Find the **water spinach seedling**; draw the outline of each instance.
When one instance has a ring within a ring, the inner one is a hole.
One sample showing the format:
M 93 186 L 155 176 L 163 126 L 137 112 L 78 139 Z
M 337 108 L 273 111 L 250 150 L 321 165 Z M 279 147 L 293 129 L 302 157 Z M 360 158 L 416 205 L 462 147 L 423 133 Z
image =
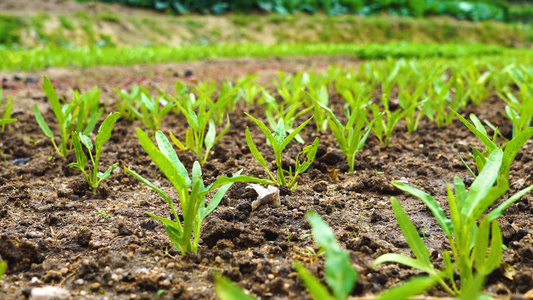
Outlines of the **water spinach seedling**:
M 206 216 L 213 212 L 220 202 L 225 194 L 234 182 L 252 182 L 266 184 L 270 181 L 248 176 L 240 175 L 241 171 L 237 172 L 233 177 L 220 177 L 208 187 L 204 186 L 200 164 L 195 161 L 192 171 L 192 177 L 190 178 L 184 166 L 180 161 L 168 139 L 160 130 L 155 135 L 158 147 L 153 143 L 145 132 L 138 128 L 137 135 L 142 146 L 153 161 L 171 182 L 175 189 L 181 205 L 183 217 L 183 225 L 174 206 L 174 201 L 162 190 L 137 173 L 125 167 L 125 171 L 147 185 L 163 197 L 171 209 L 175 221 L 149 213 L 148 215 L 162 222 L 169 238 L 175 247 L 185 254 L 190 251 L 197 252 L 202 224 Z M 219 188 L 206 207 L 205 203 L 207 194 Z
M 450 220 L 446 217 L 443 210 L 432 196 L 426 193 L 401 182 L 392 182 L 394 186 L 415 196 L 424 202 L 433 214 L 442 230 L 447 236 L 451 251 L 445 251 L 443 255 L 446 267 L 440 271 L 436 270 L 430 260 L 430 253 L 420 236 L 396 198 L 391 198 L 394 213 L 406 240 L 416 258 L 395 254 L 384 254 L 374 261 L 373 266 L 386 262 L 400 263 L 426 272 L 450 294 L 456 296 L 463 295 L 468 292 L 470 287 L 499 267 L 501 263 L 503 246 L 501 230 L 496 219 L 501 215 L 506 208 L 533 189 L 532 185 L 520 191 L 506 200 L 488 214 L 485 213 L 500 196 L 502 187 L 508 187 L 507 178 L 502 179 L 500 175 L 504 154 L 501 149 L 496 149 L 490 155 L 483 169 L 467 191 L 466 186 L 460 178 L 455 177 L 454 182 L 455 196 L 451 187 L 447 185 L 448 202 L 450 214 Z M 457 270 L 460 274 L 460 286 L 456 285 L 454 275 Z M 443 278 L 449 279 L 448 284 Z
M 246 130 L 246 138 L 247 144 L 252 154 L 261 166 L 265 169 L 275 185 L 279 186 L 283 185 L 293 189 L 297 184 L 296 177 L 297 179 L 298 174 L 305 172 L 314 160 L 318 148 L 319 142 L 318 138 L 315 139 L 312 145 L 307 146 L 297 155 L 295 169 L 290 168 L 288 172 L 282 169 L 282 153 L 285 148 L 294 137 L 309 123 L 312 118 L 309 119 L 296 128 L 287 137 L 283 119 L 280 119 L 273 134 L 263 122 L 253 117 L 247 113 L 244 113 L 256 123 L 265 135 L 272 146 L 274 151 L 277 170 L 277 174 L 275 178 L 268 168 L 267 162 L 256 147 L 253 141 L 248 126 Z M 302 155 L 305 154 L 306 158 L 302 164 L 300 161 L 300 155 Z M 287 172 L 289 176 L 288 180 L 284 177 Z
M 166 100 L 162 95 L 152 98 L 149 94 L 145 93 L 141 93 L 140 98 L 141 99 L 140 106 L 140 111 L 129 102 L 128 107 L 133 114 L 140 120 L 141 120 L 145 127 L 149 129 L 153 132 L 159 130 L 164 116 L 165 116 L 171 111 L 174 106 L 174 103 Z
M 199 157 L 201 166 L 207 162 L 209 153 L 216 143 L 229 131 L 230 125 L 229 116 L 226 116 L 226 127 L 217 136 L 215 122 L 211 117 L 215 110 L 220 109 L 231 99 L 227 97 L 223 100 L 217 101 L 211 108 L 207 109 L 207 98 L 201 98 L 197 109 L 197 113 L 195 113 L 191 106 L 183 106 L 180 102 L 173 98 L 174 101 L 178 108 L 185 116 L 190 127 L 186 132 L 186 138 L 185 145 L 180 141 L 171 133 L 170 134 L 171 139 L 180 150 L 192 149 Z M 206 129 L 209 124 L 209 126 L 206 133 Z
M 53 145 L 57 153 L 61 156 L 66 157 L 68 152 L 67 144 L 70 138 L 71 133 L 74 128 L 76 116 L 72 113 L 77 107 L 82 99 L 80 97 L 69 103 L 65 103 L 62 107 L 52 84 L 49 79 L 45 76 L 43 80 L 43 85 L 42 87 L 49 101 L 58 123 L 61 142 L 58 147 L 55 141 L 53 133 L 47 124 L 37 106 L 38 105 L 34 105 L 34 112 L 36 120 L 46 136 L 51 139 Z
M 338 120 L 332 110 L 328 107 L 319 102 L 314 102 L 323 108 L 329 116 L 328 123 L 336 138 L 342 152 L 346 155 L 349 168 L 349 172 L 354 172 L 355 158 L 358 151 L 362 150 L 374 123 L 377 118 L 376 118 L 364 127 L 364 125 L 366 118 L 366 109 L 360 109 L 352 111 L 348 116 L 349 118 L 345 126 Z M 378 118 L 382 116 L 379 114 Z
M 13 99 L 14 98 L 10 97 L 7 100 L 7 102 L 3 112 L 1 115 L 0 124 L 2 127 L 1 132 L 4 132 L 5 128 L 5 125 L 18 121 L 16 119 L 12 119 L 11 116 L 13 105 Z M 2 90 L 0 87 L 0 105 L 1 107 L 2 99 Z
M 100 127 L 97 134 L 94 147 L 95 149 L 95 155 L 92 155 L 93 145 L 89 137 L 79 132 L 72 132 L 72 138 L 76 154 L 76 162 L 70 164 L 70 167 L 81 171 L 88 184 L 91 188 L 93 193 L 96 193 L 99 184 L 110 176 L 112 171 L 118 166 L 118 162 L 114 164 L 103 173 L 99 172 L 98 169 L 102 148 L 105 143 L 109 140 L 116 121 L 121 116 L 120 113 L 111 113 L 104 121 Z M 88 150 L 92 165 L 87 171 L 85 170 L 87 163 L 87 158 L 82 148 L 82 143 Z

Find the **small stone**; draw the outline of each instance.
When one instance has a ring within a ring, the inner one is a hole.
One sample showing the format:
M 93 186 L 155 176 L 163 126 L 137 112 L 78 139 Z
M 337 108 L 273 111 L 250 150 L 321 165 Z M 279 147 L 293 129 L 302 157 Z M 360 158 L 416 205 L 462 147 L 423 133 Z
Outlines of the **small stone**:
M 41 284 L 42 282 L 41 280 L 36 277 L 32 277 L 31 282 L 31 284 Z
M 130 294 L 129 299 L 136 299 L 137 297 L 137 295 L 135 294 Z
M 267 277 L 268 279 L 272 280 L 276 277 L 272 274 L 268 274 Z
M 222 264 L 223 262 L 222 258 L 220 256 L 216 256 L 215 258 L 215 262 L 219 264 Z
M 69 272 L 68 268 L 62 268 L 60 271 L 61 274 L 64 275 L 68 273 Z
M 17 159 L 13 159 L 15 160 L 11 161 L 11 165 L 16 166 L 22 166 L 27 164 L 31 159 L 29 158 L 21 158 Z
M 100 289 L 101 285 L 100 283 L 95 283 L 91 284 L 90 288 L 95 291 L 99 289 Z
M 245 189 L 251 189 L 255 190 L 258 195 L 257 199 L 252 202 L 252 210 L 256 209 L 260 206 L 264 204 L 271 204 L 275 207 L 280 207 L 281 203 L 279 195 L 279 189 L 273 186 L 269 186 L 265 190 L 261 185 L 255 184 L 249 184 Z
M 73 283 L 77 285 L 83 285 L 84 283 L 84 279 L 80 279 L 82 278 L 75 280 Z
M 31 291 L 31 299 L 34 300 L 52 300 L 50 299 L 59 300 L 66 299 L 70 298 L 70 292 L 62 288 L 51 286 L 44 286 L 46 287 L 38 288 L 33 288 Z
M 175 267 L 175 263 L 171 262 L 167 264 L 166 268 L 169 269 L 173 269 Z
M 28 238 L 42 238 L 43 236 L 43 234 L 35 231 L 29 231 L 31 232 L 26 232 L 25 236 Z

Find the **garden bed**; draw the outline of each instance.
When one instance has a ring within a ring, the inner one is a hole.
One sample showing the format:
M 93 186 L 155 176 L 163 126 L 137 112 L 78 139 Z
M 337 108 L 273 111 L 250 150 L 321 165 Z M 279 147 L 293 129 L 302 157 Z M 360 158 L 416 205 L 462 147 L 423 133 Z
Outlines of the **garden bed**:
M 269 83 L 280 68 L 290 72 L 301 70 L 325 70 L 329 64 L 356 66 L 359 62 L 344 57 L 330 58 L 241 59 L 131 67 L 110 67 L 73 71 L 58 69 L 34 73 L 2 73 L 0 77 L 6 77 L 4 95 L 16 97 L 13 117 L 19 122 L 8 125 L 6 131 L 0 134 L 3 157 L 0 172 L 0 256 L 9 262 L 9 269 L 0 288 L 0 299 L 13 299 L 28 296 L 32 288 L 47 285 L 64 287 L 75 298 L 155 299 L 159 294 L 162 299 L 214 299 L 213 272 L 221 273 L 262 299 L 309 299 L 308 293 L 292 266 L 294 260 L 301 260 L 311 272 L 322 279 L 324 270 L 324 257 L 305 255 L 304 247 L 318 248 L 311 237 L 303 237 L 312 231 L 303 215 L 310 210 L 316 211 L 332 227 L 342 247 L 348 250 L 352 261 L 360 275 L 352 296 L 375 295 L 421 272 L 395 264 L 384 264 L 372 269 L 372 261 L 384 253 L 410 253 L 409 247 L 404 239 L 391 209 L 390 196 L 397 197 L 429 247 L 435 265 L 442 263 L 442 252 L 447 249 L 446 238 L 431 213 L 422 202 L 392 186 L 391 180 L 402 180 L 431 194 L 441 203 L 446 203 L 446 184 L 458 176 L 470 185 L 473 179 L 461 161 L 480 142 L 458 119 L 445 128 L 423 118 L 416 133 L 408 134 L 402 121 L 394 132 L 390 146 L 383 145 L 371 134 L 363 150 L 356 155 L 355 172 L 351 173 L 332 133 L 316 133 L 313 120 L 301 133 L 307 145 L 319 136 L 320 144 L 315 162 L 298 180 L 295 190 L 281 189 L 281 207 L 264 205 L 252 211 L 251 203 L 257 196 L 242 183 L 234 184 L 218 207 L 204 222 L 198 254 L 182 255 L 170 242 L 160 222 L 149 217 L 145 211 L 169 218 L 171 213 L 166 202 L 156 193 L 122 170 L 123 166 L 130 168 L 164 189 L 173 199 L 177 198 L 170 183 L 152 162 L 137 140 L 136 129 L 141 123 L 119 119 L 109 142 L 104 147 L 101 163 L 102 169 L 118 161 L 121 166 L 92 194 L 79 172 L 67 166 L 76 159 L 73 152 L 65 158 L 58 157 L 36 122 L 31 107 L 37 103 L 50 125 L 54 119 L 44 94 L 33 79 L 24 83 L 24 79 L 50 77 L 58 94 L 69 97 L 71 88 L 87 90 L 97 83 L 103 92 L 101 99 L 107 103 L 105 114 L 115 111 L 113 88 L 131 89 L 134 84 L 156 87 L 172 93 L 175 81 L 233 80 L 251 72 L 259 72 L 259 82 Z M 531 221 L 533 198 L 528 194 L 507 209 L 499 220 L 505 245 L 504 264 L 489 276 L 486 289 L 491 295 L 508 297 L 528 292 L 533 286 L 533 227 Z M 214 148 L 202 170 L 207 184 L 243 169 L 243 174 L 264 178 L 268 176 L 255 160 L 246 145 L 245 130 L 248 125 L 256 144 L 269 163 L 274 155 L 263 134 L 243 112 L 262 117 L 261 106 L 239 106 L 230 114 L 231 130 Z M 509 195 L 533 183 L 533 146 L 528 140 L 511 166 Z M 507 136 L 511 130 L 511 123 L 501 115 L 505 104 L 493 94 L 480 107 L 470 106 L 462 111 L 463 115 L 473 112 L 482 120 L 488 120 Z M 163 118 L 162 131 L 184 138 L 187 125 L 183 115 L 172 113 Z M 178 151 L 179 157 L 189 171 L 197 157 L 192 151 Z M 295 157 L 304 146 L 292 141 L 284 152 L 285 161 Z M 345 102 L 337 95 L 330 95 L 330 103 L 339 107 Z M 426 295 L 448 296 L 441 288 L 433 288 Z M 186 70 L 191 70 L 194 76 L 184 77 Z M 16 74 L 22 81 L 12 80 Z

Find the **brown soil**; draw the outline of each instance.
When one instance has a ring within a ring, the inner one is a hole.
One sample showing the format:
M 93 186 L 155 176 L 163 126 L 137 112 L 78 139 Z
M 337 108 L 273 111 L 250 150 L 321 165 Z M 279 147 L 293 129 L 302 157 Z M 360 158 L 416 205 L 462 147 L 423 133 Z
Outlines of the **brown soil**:
M 31 108 L 35 102 L 45 110 L 48 102 L 36 84 L 13 80 L 14 75 L 26 78 L 48 74 L 59 94 L 69 97 L 71 88 L 90 89 L 95 83 L 101 87 L 107 112 L 115 111 L 113 87 L 128 88 L 139 83 L 173 92 L 173 85 L 187 69 L 192 70 L 199 80 L 236 78 L 248 72 L 260 72 L 262 82 L 269 82 L 280 68 L 288 71 L 324 69 L 328 64 L 357 65 L 347 58 L 286 59 L 206 61 L 193 63 L 121 68 L 98 68 L 77 71 L 53 70 L 41 73 L 3 73 L 6 95 L 15 95 L 15 117 L 19 121 L 8 126 L 6 132 L 0 134 L 3 155 L 0 172 L 0 256 L 9 261 L 9 269 L 0 288 L 0 299 L 18 299 L 29 294 L 33 287 L 48 285 L 60 286 L 70 291 L 73 298 L 110 299 L 155 299 L 158 291 L 163 290 L 162 299 L 214 299 L 212 272 L 221 273 L 263 299 L 309 299 L 308 294 L 291 265 L 295 259 L 302 261 L 313 273 L 322 278 L 324 270 L 323 257 L 313 258 L 297 253 L 307 246 L 316 247 L 311 237 L 301 238 L 311 230 L 304 217 L 305 211 L 314 210 L 330 224 L 343 247 L 347 249 L 360 275 L 352 296 L 374 295 L 419 273 L 411 269 L 390 263 L 371 269 L 372 260 L 385 253 L 409 253 L 408 246 L 399 229 L 390 206 L 390 196 L 397 197 L 417 228 L 424 232 L 436 264 L 440 264 L 446 245 L 443 234 L 429 211 L 420 201 L 397 190 L 390 184 L 391 180 L 405 180 L 433 195 L 441 203 L 445 203 L 445 183 L 458 176 L 471 183 L 472 179 L 457 155 L 465 157 L 473 146 L 481 145 L 459 121 L 444 129 L 423 119 L 417 133 L 408 135 L 403 124 L 398 125 L 391 146 L 385 147 L 372 137 L 358 156 L 355 172 L 349 174 L 343 158 L 335 154 L 336 142 L 330 133 L 316 133 L 314 122 L 308 125 L 301 136 L 309 143 L 318 135 L 320 139 L 319 157 L 306 173 L 302 174 L 295 190 L 282 192 L 281 207 L 264 206 L 252 211 L 251 204 L 255 196 L 243 183 L 234 185 L 216 210 L 204 222 L 198 254 L 181 255 L 172 245 L 159 222 L 148 217 L 145 211 L 168 217 L 171 212 L 162 198 L 119 168 L 112 175 L 95 194 L 90 192 L 79 173 L 67 167 L 76 157 L 59 158 L 36 123 Z M 506 276 L 503 267 L 489 276 L 486 289 L 495 296 L 522 295 L 533 287 L 533 226 L 531 222 L 533 199 L 528 194 L 509 208 L 500 219 L 505 243 L 504 262 L 517 270 L 511 278 Z M 273 160 L 273 154 L 260 132 L 242 112 L 262 117 L 261 106 L 239 107 L 230 115 L 232 128 L 215 148 L 203 170 L 206 182 L 243 168 L 245 174 L 262 177 L 267 176 L 245 147 L 244 129 L 248 126 L 268 161 Z M 120 119 L 103 151 L 102 168 L 117 162 L 134 170 L 158 185 L 175 198 L 171 185 L 151 161 L 137 141 L 135 130 L 142 123 Z M 511 193 L 533 183 L 533 144 L 528 141 L 511 167 Z M 474 112 L 482 119 L 488 119 L 505 132 L 510 130 L 509 124 L 500 114 L 502 103 L 492 96 L 481 108 L 470 107 L 464 113 Z M 163 122 L 163 130 L 183 137 L 186 126 L 183 115 L 169 114 Z M 292 142 L 285 151 L 286 159 L 295 157 L 302 145 Z M 196 158 L 192 152 L 177 152 L 188 169 Z M 339 169 L 339 181 L 332 181 L 327 171 L 328 167 Z M 435 287 L 427 295 L 446 296 L 441 289 Z M 53 114 L 49 109 L 44 117 L 52 124 Z M 332 94 L 332 101 L 339 106 L 341 97 Z

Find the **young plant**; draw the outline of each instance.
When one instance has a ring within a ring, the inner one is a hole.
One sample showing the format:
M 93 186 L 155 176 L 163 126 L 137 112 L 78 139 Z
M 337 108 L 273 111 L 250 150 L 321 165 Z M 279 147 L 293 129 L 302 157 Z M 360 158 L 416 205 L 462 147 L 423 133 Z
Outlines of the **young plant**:
M 96 85 L 92 90 L 81 94 L 76 90 L 73 92 L 74 96 L 74 102 L 80 104 L 73 114 L 77 116 L 76 132 L 81 132 L 85 135 L 89 135 L 93 130 L 104 111 L 104 108 L 100 106 L 99 100 L 101 95 L 101 92 Z M 80 98 L 80 100 L 76 99 Z
M 2 278 L 4 275 L 7 269 L 7 260 L 4 260 L 0 261 L 0 283 L 2 282 Z
M 171 182 L 175 189 L 181 205 L 183 220 L 182 224 L 174 206 L 174 202 L 164 191 L 133 171 L 125 167 L 125 171 L 147 185 L 163 197 L 171 209 L 175 221 L 149 213 L 148 215 L 162 222 L 169 238 L 175 247 L 185 254 L 190 251 L 197 252 L 202 224 L 206 216 L 213 212 L 220 202 L 225 194 L 234 182 L 252 182 L 266 184 L 270 181 L 247 176 L 240 175 L 242 170 L 238 172 L 232 177 L 220 177 L 208 187 L 204 186 L 200 164 L 195 161 L 192 171 L 192 177 L 190 178 L 184 166 L 180 161 L 169 141 L 161 131 L 157 131 L 155 135 L 158 147 L 153 143 L 145 132 L 138 128 L 137 133 L 139 141 L 152 160 Z M 218 188 L 220 188 L 211 199 L 206 208 L 205 204 L 207 194 Z
M 76 162 L 70 164 L 69 166 L 78 170 L 81 171 L 88 184 L 91 188 L 93 193 L 96 193 L 98 187 L 101 182 L 102 181 L 108 178 L 118 165 L 118 163 L 114 164 L 103 173 L 99 172 L 98 170 L 102 147 L 109 140 L 116 121 L 121 116 L 119 112 L 108 115 L 100 127 L 97 134 L 94 147 L 89 137 L 80 132 L 72 132 L 72 139 L 76 153 Z M 85 170 L 87 163 L 87 158 L 82 148 L 81 144 L 85 145 L 88 150 L 91 161 L 92 167 L 89 167 L 87 171 Z M 95 155 L 92 154 L 93 148 L 95 149 Z
M 5 125 L 18 121 L 16 119 L 12 119 L 11 116 L 13 105 L 13 99 L 14 98 L 10 97 L 7 100 L 7 102 L 3 112 L 1 115 L 0 124 L 2 127 L 1 132 L 4 132 L 5 128 Z M 2 99 L 2 90 L 0 87 L 0 105 L 1 107 Z
M 190 107 L 184 107 L 179 102 L 174 99 L 177 106 L 185 116 L 190 127 L 186 132 L 186 138 L 185 145 L 181 142 L 171 133 L 169 133 L 171 139 L 180 150 L 192 149 L 199 156 L 200 164 L 203 165 L 207 161 L 211 148 L 229 131 L 230 125 L 229 116 L 226 116 L 227 121 L 226 126 L 217 136 L 216 131 L 216 126 L 214 121 L 211 117 L 214 111 L 224 105 L 225 101 L 219 101 L 207 111 L 207 101 L 200 101 L 196 114 Z M 209 126 L 206 133 L 206 128 L 209 123 Z M 226 101 L 230 99 L 227 97 Z
M 493 139 L 491 140 L 481 122 L 474 114 L 470 114 L 471 123 L 459 114 L 452 110 L 465 126 L 467 126 L 485 146 L 485 151 L 481 152 L 475 148 L 472 149 L 473 157 L 476 164 L 477 172 L 480 173 L 484 167 L 490 154 L 497 149 L 496 139 L 498 135 L 497 129 L 496 127 Z M 527 128 L 520 133 L 510 141 L 500 147 L 504 149 L 503 161 L 499 175 L 499 180 L 503 182 L 508 178 L 511 163 L 513 162 L 518 152 L 522 147 L 533 135 L 533 128 Z M 476 179 L 476 174 L 465 164 L 473 176 Z
M 288 172 L 282 169 L 282 152 L 289 143 L 309 122 L 312 118 L 307 120 L 294 130 L 288 135 L 287 137 L 283 119 L 280 119 L 273 134 L 264 123 L 248 114 L 249 113 L 244 113 L 256 123 L 265 135 L 267 139 L 273 147 L 277 170 L 275 178 L 268 168 L 266 161 L 258 150 L 253 141 L 248 126 L 246 130 L 246 138 L 247 144 L 252 154 L 261 166 L 265 169 L 275 185 L 279 186 L 283 185 L 293 189 L 297 185 L 296 178 L 299 173 L 305 172 L 314 160 L 319 143 L 319 139 L 317 137 L 312 145 L 304 148 L 298 155 L 296 161 L 296 166 L 293 174 L 292 168 Z M 301 154 L 306 154 L 306 159 L 302 165 L 299 160 Z M 290 179 L 286 180 L 284 173 L 288 173 Z
M 147 93 L 141 93 L 140 97 L 141 101 L 140 107 L 140 111 L 136 108 L 130 103 L 128 106 L 131 111 L 139 120 L 141 120 L 145 127 L 153 132 L 159 130 L 162 122 L 163 117 L 167 115 L 171 111 L 174 106 L 174 102 L 168 102 L 161 94 L 155 98 L 150 97 Z
M 479 276 L 485 277 L 500 266 L 502 257 L 502 236 L 497 219 L 507 207 L 533 189 L 533 185 L 516 193 L 489 213 L 485 214 L 488 208 L 500 197 L 502 188 L 508 186 L 497 180 L 502 166 L 504 153 L 501 149 L 496 149 L 490 155 L 485 166 L 468 191 L 460 178 L 455 177 L 454 182 L 455 196 L 451 187 L 447 185 L 448 200 L 450 219 L 446 217 L 443 210 L 432 196 L 422 191 L 400 182 L 392 182 L 394 186 L 419 198 L 427 205 L 445 234 L 450 245 L 451 251 L 444 251 L 444 260 L 446 267 L 439 273 L 430 261 L 430 254 L 415 228 L 395 197 L 391 198 L 393 209 L 401 230 L 416 259 L 398 254 L 384 254 L 374 261 L 373 266 L 386 262 L 400 263 L 428 273 L 429 277 L 436 277 L 436 281 L 448 292 L 453 296 L 463 295 L 476 281 Z M 459 272 L 460 286 L 456 285 L 454 275 L 457 270 Z M 443 280 L 441 272 L 449 279 L 449 283 Z
M 352 111 L 351 114 L 348 110 L 348 121 L 345 126 L 338 120 L 332 110 L 328 107 L 318 102 L 314 102 L 319 105 L 325 110 L 329 117 L 328 119 L 328 123 L 336 138 L 342 152 L 346 155 L 349 168 L 349 172 L 354 172 L 355 158 L 358 151 L 362 150 L 374 123 L 377 118 L 376 118 L 364 127 L 364 124 L 366 120 L 366 109 L 361 109 Z M 382 115 L 378 115 L 379 118 Z
M 73 112 L 79 104 L 81 98 L 74 99 L 72 102 L 61 105 L 53 86 L 48 78 L 45 76 L 43 80 L 43 86 L 42 88 L 50 102 L 53 111 L 56 117 L 60 133 L 60 138 L 61 142 L 58 147 L 54 138 L 54 134 L 49 127 L 44 119 L 37 106 L 38 105 L 34 105 L 34 112 L 36 120 L 46 136 L 51 139 L 54 148 L 59 155 L 64 157 L 67 156 L 68 152 L 67 144 L 70 138 L 71 133 L 74 128 L 76 118 Z
M 123 117 L 130 121 L 132 121 L 137 117 L 131 108 L 133 108 L 138 111 L 140 104 L 140 96 L 142 92 L 143 94 L 144 89 L 138 85 L 134 85 L 130 93 L 124 89 L 120 90 L 115 88 L 113 89 L 120 97 L 120 99 L 116 101 L 116 107 Z
M 347 252 L 339 246 L 334 233 L 328 225 L 315 212 L 307 212 L 306 217 L 311 226 L 312 231 L 316 242 L 324 249 L 326 270 L 325 271 L 325 280 L 334 294 L 331 294 L 325 286 L 310 272 L 298 261 L 294 262 L 294 267 L 310 293 L 313 299 L 317 300 L 322 299 L 347 299 L 353 288 L 358 276 L 358 274 L 351 264 L 350 258 Z
M 499 96 L 507 103 L 504 114 L 512 123 L 513 127 L 512 137 L 514 138 L 531 126 L 531 122 L 533 118 L 533 85 L 527 81 L 531 78 L 526 78 L 522 72 L 516 70 L 512 77 L 515 84 L 520 88 L 517 96 L 507 90 L 503 95 L 500 92 Z

